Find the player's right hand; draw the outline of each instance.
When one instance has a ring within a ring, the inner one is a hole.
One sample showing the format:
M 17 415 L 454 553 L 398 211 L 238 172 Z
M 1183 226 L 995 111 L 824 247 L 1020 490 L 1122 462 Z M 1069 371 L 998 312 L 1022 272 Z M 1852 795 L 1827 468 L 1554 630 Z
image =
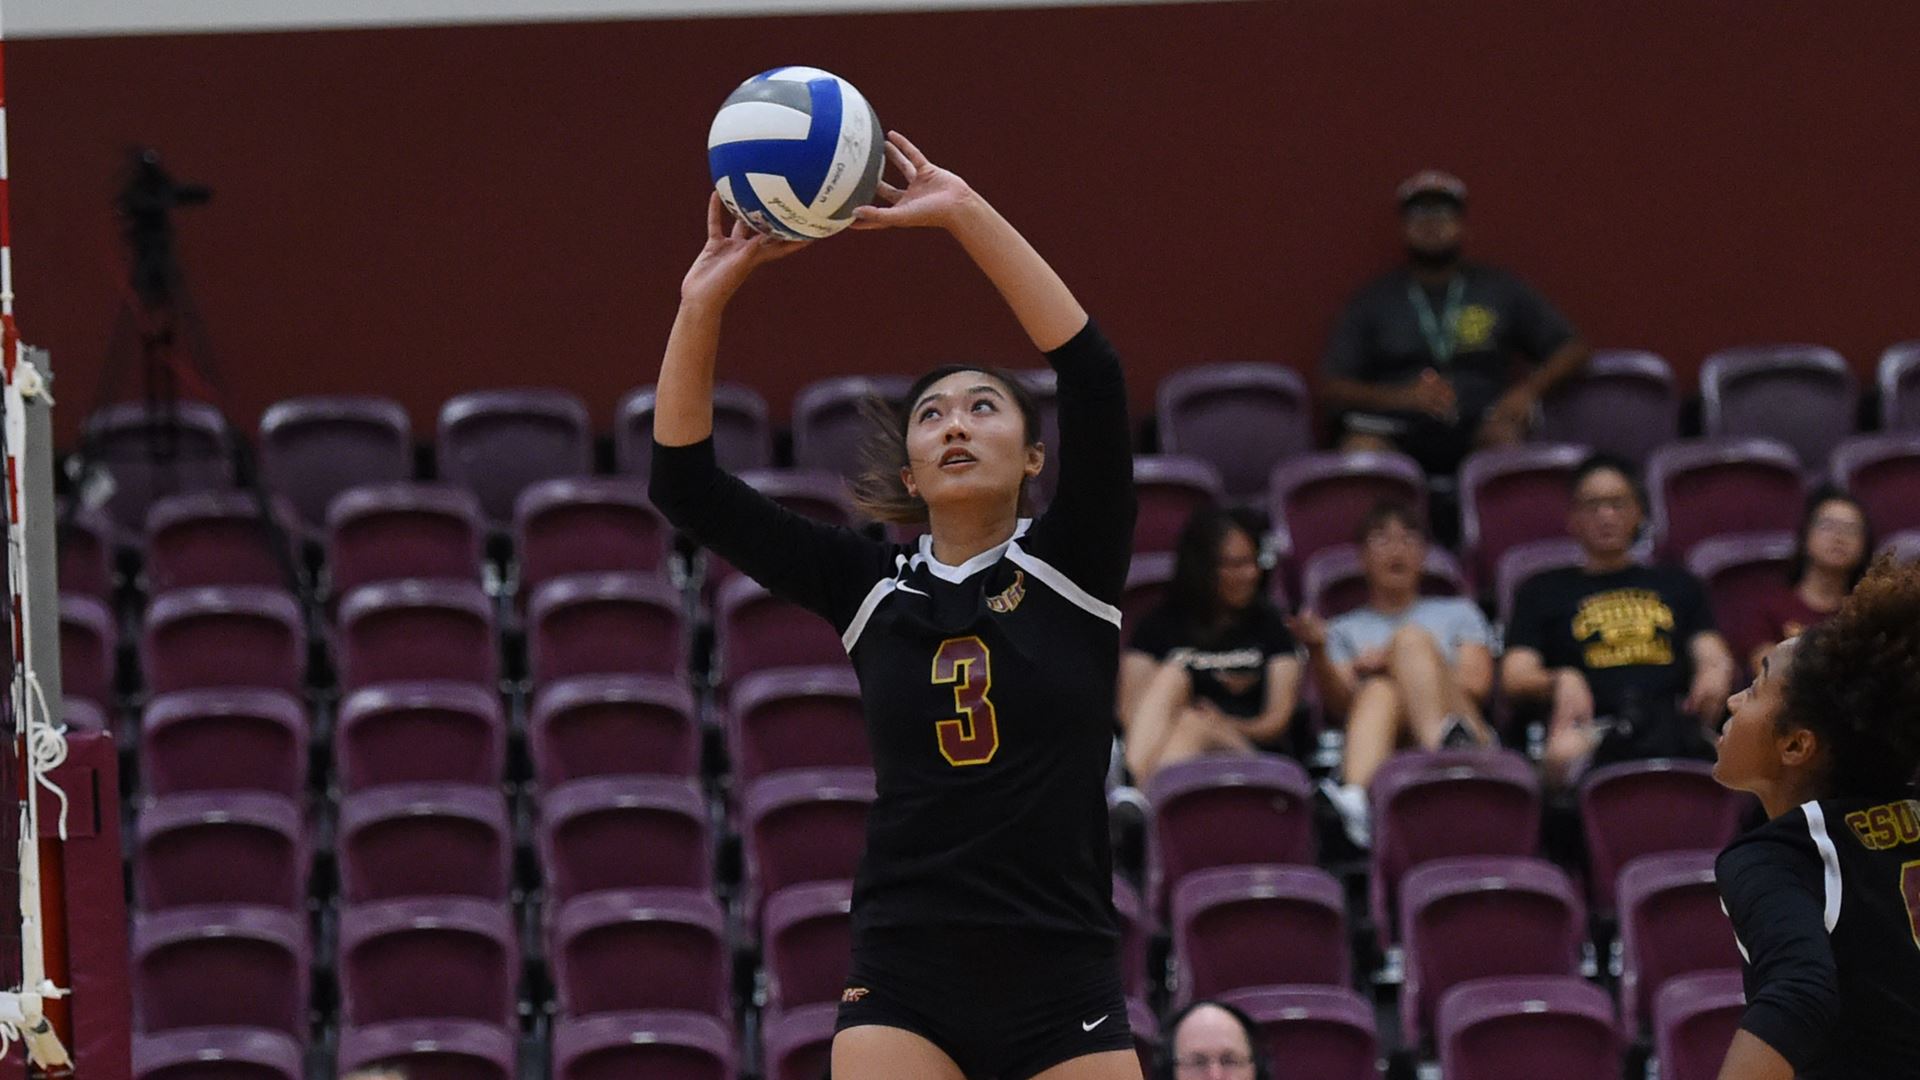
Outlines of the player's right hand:
M 717 192 L 709 195 L 706 243 L 683 278 L 681 296 L 683 301 L 706 301 L 724 304 L 758 266 L 791 254 L 806 246 L 804 242 L 779 239 L 759 232 L 741 220 L 732 218 Z

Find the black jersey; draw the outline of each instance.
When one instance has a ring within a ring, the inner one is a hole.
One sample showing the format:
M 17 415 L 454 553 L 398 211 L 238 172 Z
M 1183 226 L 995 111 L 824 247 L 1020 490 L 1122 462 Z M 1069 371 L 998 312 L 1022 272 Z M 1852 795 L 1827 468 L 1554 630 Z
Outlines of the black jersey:
M 1920 801 L 1837 798 L 1809 802 L 1745 834 L 1726 848 L 1717 861 L 1718 886 L 1744 956 L 1747 1006 L 1741 1025 L 1785 1057 L 1808 1080 L 1920 1077 L 1920 850 Z
M 651 498 L 674 524 L 779 595 L 824 616 L 839 630 L 858 675 L 878 783 L 854 895 L 855 932 L 881 927 L 996 926 L 1107 938 L 1116 936 L 1104 780 L 1110 754 L 1120 639 L 1120 600 L 1130 556 L 1134 509 L 1125 389 L 1118 359 L 1093 323 L 1047 357 L 1058 374 L 1060 483 L 1047 513 L 1019 523 L 1013 538 L 954 567 L 935 560 L 927 537 L 914 546 L 884 543 L 790 513 L 716 467 L 710 440 L 682 448 L 655 447 Z

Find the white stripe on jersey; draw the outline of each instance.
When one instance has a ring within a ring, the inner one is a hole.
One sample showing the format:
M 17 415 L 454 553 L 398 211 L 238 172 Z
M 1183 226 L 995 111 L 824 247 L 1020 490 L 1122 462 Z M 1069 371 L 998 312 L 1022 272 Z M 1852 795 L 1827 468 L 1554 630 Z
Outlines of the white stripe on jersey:
M 1812 840 L 1823 861 L 1825 898 L 1824 921 L 1826 930 L 1830 933 L 1834 930 L 1840 915 L 1843 886 L 1836 848 L 1828 832 L 1823 810 L 1816 799 L 1802 805 Z
M 1093 615 L 1111 623 L 1117 628 L 1121 626 L 1121 613 L 1120 609 L 1099 599 L 1082 589 L 1059 570 L 1042 560 L 1026 552 L 1016 543 L 1010 543 L 1006 553 L 1008 560 L 1025 569 L 1066 599 Z

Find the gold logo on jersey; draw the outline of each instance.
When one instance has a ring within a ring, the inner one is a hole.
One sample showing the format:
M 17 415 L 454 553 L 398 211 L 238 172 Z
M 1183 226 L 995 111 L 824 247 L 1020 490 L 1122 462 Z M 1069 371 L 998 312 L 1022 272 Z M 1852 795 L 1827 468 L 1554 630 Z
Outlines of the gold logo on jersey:
M 1016 575 L 1012 584 L 1001 593 L 988 597 L 986 603 L 991 611 L 1004 614 L 1014 611 L 1023 600 L 1025 595 L 1023 571 L 1016 570 Z
M 854 987 L 843 990 L 842 1003 L 856 1003 L 870 993 L 869 989 L 862 987 Z
M 1845 821 L 1864 847 L 1872 851 L 1881 851 L 1904 845 L 1920 842 L 1920 801 L 1910 799 L 1876 806 L 1846 815 Z

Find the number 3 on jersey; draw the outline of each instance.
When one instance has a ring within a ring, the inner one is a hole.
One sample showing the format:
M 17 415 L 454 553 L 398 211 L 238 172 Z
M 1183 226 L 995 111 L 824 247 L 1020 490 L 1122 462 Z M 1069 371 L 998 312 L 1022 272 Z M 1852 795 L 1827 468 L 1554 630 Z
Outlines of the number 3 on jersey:
M 943 641 L 933 657 L 931 679 L 935 685 L 952 684 L 955 706 L 962 717 L 937 721 L 936 728 L 940 750 L 947 761 L 954 766 L 982 765 L 990 762 L 1000 746 L 995 709 L 988 696 L 991 685 L 990 653 L 982 640 L 975 635 Z
M 1900 885 L 1916 946 L 1920 946 L 1920 860 L 1904 862 L 1901 868 Z

